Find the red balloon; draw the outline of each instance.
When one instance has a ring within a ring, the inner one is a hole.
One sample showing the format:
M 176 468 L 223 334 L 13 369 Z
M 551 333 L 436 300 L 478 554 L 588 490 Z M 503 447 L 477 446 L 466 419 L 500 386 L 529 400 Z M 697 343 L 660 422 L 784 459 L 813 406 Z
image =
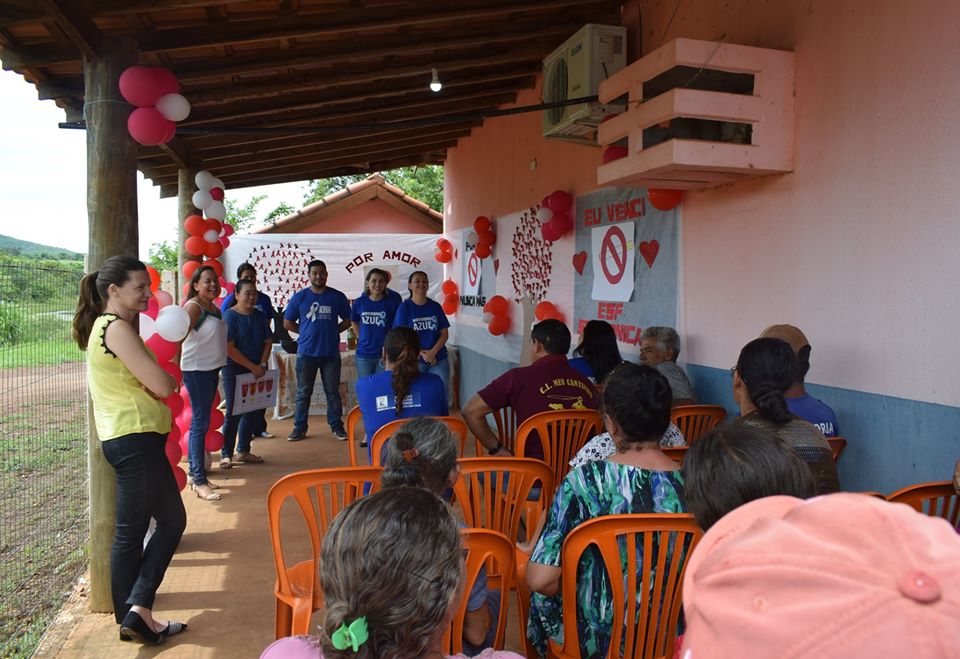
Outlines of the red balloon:
M 682 197 L 682 190 L 660 189 L 654 189 L 652 188 L 648 190 L 648 195 L 651 205 L 662 211 L 668 211 L 673 209 L 680 204 Z
M 505 315 L 496 315 L 490 323 L 488 327 L 489 332 L 496 336 L 502 335 L 508 331 L 512 322 L 509 317 Z
M 503 315 L 507 315 L 509 311 L 509 304 L 505 297 L 499 295 L 495 295 L 489 299 L 483 308 L 483 312 L 488 312 L 496 316 Z
M 475 249 L 475 253 L 480 259 L 484 259 L 490 256 L 492 252 L 490 244 L 478 243 Z
M 150 290 L 153 292 L 157 292 L 159 289 L 161 281 L 161 277 L 159 272 L 151 266 L 147 266 L 147 271 L 150 278 Z
M 223 224 L 224 236 L 228 237 L 234 234 L 234 227 L 228 223 L 224 222 Z
M 155 84 L 160 92 L 160 96 L 180 92 L 180 85 L 174 74 L 168 69 L 161 67 L 152 67 L 152 73 Z
M 148 301 L 147 306 L 147 310 L 143 313 L 151 318 L 151 319 L 156 320 L 159 310 L 159 304 L 155 297 L 151 297 Z
M 208 452 L 217 452 L 223 447 L 224 441 L 223 435 L 218 430 L 209 430 L 206 434 L 204 440 L 205 450 Z
M 170 441 L 168 440 L 165 445 L 166 456 L 172 467 L 177 466 L 182 458 L 183 453 L 178 441 Z
M 175 393 L 161 401 L 171 409 L 172 418 L 175 418 L 181 414 L 183 410 L 183 400 L 177 393 Z M 172 362 L 166 362 L 165 364 L 173 365 Z
M 126 101 L 138 107 L 153 107 L 161 96 L 171 93 L 178 93 L 180 88 L 176 79 L 169 70 L 154 67 L 132 66 L 123 71 L 118 82 L 121 94 Z
M 451 278 L 442 282 L 441 291 L 446 295 L 456 295 L 458 292 L 458 288 L 456 284 Z
M 211 409 L 217 408 L 219 405 L 221 401 L 221 399 L 219 391 L 216 391 L 214 395 L 214 399 L 212 405 L 211 404 Z
M 153 351 L 156 356 L 158 363 L 162 364 L 171 360 L 176 352 L 177 344 L 165 340 L 157 333 L 156 333 L 146 341 L 146 345 Z
M 167 442 L 175 442 L 179 444 L 182 435 L 179 428 L 176 424 L 173 424 L 170 431 L 167 436 Z
M 474 229 L 478 236 L 489 230 L 491 225 L 491 222 L 489 218 L 485 216 L 478 216 L 475 220 L 473 225 Z
M 206 230 L 212 230 L 219 234 L 222 228 L 221 222 L 216 219 L 210 218 L 205 220 Z
M 145 146 L 153 146 L 163 143 L 173 123 L 168 120 L 157 110 L 151 107 L 141 107 L 134 110 L 128 118 L 127 124 L 129 133 L 134 140 Z
M 549 242 L 553 242 L 559 239 L 560 237 L 550 223 L 541 225 L 541 234 L 544 239 Z
M 184 222 L 184 228 L 187 234 L 193 236 L 201 236 L 207 230 L 206 221 L 201 215 L 189 215 Z
M 224 249 L 228 248 L 230 244 L 230 240 L 228 237 L 224 236 L 219 239 L 219 243 L 224 247 Z
M 223 201 L 224 197 L 224 192 L 223 188 L 217 187 L 209 189 L 209 193 L 212 199 L 216 201 Z
M 161 144 L 165 144 L 171 141 L 176 135 L 176 126 L 175 122 L 170 121 L 167 126 L 167 131 L 164 137 L 161 142 Z
M 213 243 L 207 243 L 205 253 L 207 257 L 214 258 L 218 258 L 222 255 L 224 250 L 224 246 L 218 241 Z
M 209 243 L 206 242 L 202 236 L 192 235 L 187 238 L 184 243 L 184 250 L 189 254 L 196 256 L 202 256 L 206 254 L 206 248 Z
M 573 227 L 573 223 L 569 215 L 565 213 L 561 213 L 559 214 L 555 214 L 551 221 L 548 224 L 556 235 L 560 237 L 569 232 Z
M 546 199 L 546 206 L 550 208 L 554 213 L 563 213 L 569 210 L 573 203 L 573 197 L 568 193 L 561 190 L 557 190 L 549 195 Z
M 190 289 L 190 285 L 189 281 L 183 285 L 182 290 L 183 298 L 184 298 L 181 303 L 181 307 L 186 301 L 186 299 L 189 294 Z
M 160 365 L 162 369 L 174 378 L 178 385 L 182 382 L 183 377 L 182 372 L 180 368 L 177 364 L 170 362 L 162 363 Z
M 187 481 L 187 476 L 183 469 L 178 465 L 172 466 L 172 468 L 179 491 L 182 491 L 186 487 Z
M 444 238 L 439 238 L 436 243 L 436 246 L 439 251 L 449 251 L 452 249 L 452 245 L 448 239 Z
M 435 251 L 435 258 L 437 262 L 444 263 L 449 263 L 452 259 L 452 254 L 448 251 Z
M 182 268 L 182 272 L 186 280 L 189 281 L 192 277 L 196 269 L 200 267 L 200 262 L 191 260 L 185 262 Z
M 209 428 L 214 429 L 219 429 L 223 426 L 225 418 L 224 412 L 220 411 L 216 406 L 213 406 L 210 413 L 210 417 Z
M 178 428 L 180 429 L 183 439 L 188 439 L 189 431 L 192 421 L 192 410 L 187 404 L 175 421 Z
M 553 315 L 557 311 L 555 305 L 551 302 L 544 300 L 537 304 L 535 308 L 535 317 L 539 320 L 544 320 Z
M 215 259 L 208 259 L 203 262 L 203 265 L 213 268 L 217 275 L 219 276 L 223 275 L 224 270 L 223 266 L 221 262 Z
M 492 246 L 496 241 L 496 234 L 492 231 L 489 230 L 479 235 L 478 240 L 478 244 L 484 244 L 488 246 Z
M 624 146 L 612 145 L 605 149 L 602 155 L 602 161 L 604 164 L 626 157 L 629 153 L 628 148 Z
M 442 306 L 443 310 L 446 315 L 452 315 L 456 312 L 459 305 L 459 297 L 455 294 L 446 294 Z

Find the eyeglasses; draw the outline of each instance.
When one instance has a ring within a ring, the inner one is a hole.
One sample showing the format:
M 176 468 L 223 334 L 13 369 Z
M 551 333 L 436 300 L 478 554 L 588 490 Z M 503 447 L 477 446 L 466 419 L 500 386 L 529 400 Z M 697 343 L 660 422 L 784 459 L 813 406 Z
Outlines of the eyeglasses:
M 642 354 L 648 354 L 657 352 L 657 349 L 654 347 L 648 347 L 650 346 L 641 348 L 639 352 Z

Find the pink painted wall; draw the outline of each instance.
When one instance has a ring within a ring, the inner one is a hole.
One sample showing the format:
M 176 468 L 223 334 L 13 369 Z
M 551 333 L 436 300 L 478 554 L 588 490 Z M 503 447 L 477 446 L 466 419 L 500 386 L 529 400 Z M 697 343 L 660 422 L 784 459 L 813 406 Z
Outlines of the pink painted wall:
M 417 234 L 432 233 L 428 226 L 401 212 L 379 199 L 373 199 L 339 214 L 326 218 L 300 231 L 302 233 L 341 233 L 345 234 L 384 233 Z
M 960 282 L 960 189 L 956 177 L 960 140 L 960 39 L 960 3 L 920 0 L 914 3 L 817 0 L 734 0 L 724 3 L 696 0 L 681 3 L 671 24 L 675 1 L 641 1 L 644 53 L 676 36 L 710 39 L 796 51 L 796 118 L 795 172 L 686 195 L 681 212 L 681 281 L 680 328 L 685 340 L 683 358 L 692 363 L 726 369 L 734 362 L 740 347 L 772 322 L 793 322 L 805 330 L 814 348 L 810 382 L 948 405 L 960 403 L 956 334 L 960 321 L 957 287 Z M 596 188 L 595 170 L 601 151 L 541 139 L 539 113 L 490 120 L 449 152 L 446 169 L 448 229 L 464 227 L 478 214 L 498 215 L 523 209 L 558 187 L 582 194 Z M 521 96 L 519 104 L 536 103 L 538 91 Z

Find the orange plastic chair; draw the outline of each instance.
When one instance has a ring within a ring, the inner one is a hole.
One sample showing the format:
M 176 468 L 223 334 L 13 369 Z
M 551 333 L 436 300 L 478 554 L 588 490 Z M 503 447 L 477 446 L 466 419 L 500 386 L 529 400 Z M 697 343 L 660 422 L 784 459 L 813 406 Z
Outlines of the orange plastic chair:
M 504 457 L 487 457 L 483 458 L 463 458 L 459 460 L 460 476 L 453 486 L 456 499 L 460 504 L 467 526 L 497 531 L 515 543 L 519 538 L 520 522 L 525 511 L 529 512 L 527 505 L 531 490 L 536 484 L 540 484 L 540 501 L 550 502 L 553 498 L 554 488 L 553 472 L 547 464 L 539 460 L 528 458 Z M 535 527 L 539 517 L 527 521 L 528 529 Z
M 917 484 L 903 488 L 887 496 L 887 501 L 905 503 L 911 506 L 916 510 L 927 515 L 945 519 L 956 529 L 960 532 L 960 497 L 954 489 L 952 481 L 942 481 Z
M 463 457 L 465 450 L 466 443 L 468 435 L 468 425 L 460 418 L 452 416 L 439 416 L 434 418 L 443 421 L 448 427 L 454 435 L 456 435 L 459 441 L 459 456 Z
M 526 581 L 526 570 L 531 555 L 517 548 L 515 552 L 515 575 L 518 599 L 519 632 L 525 649 L 524 657 L 538 657 L 538 651 L 528 639 L 526 633 L 529 616 L 529 610 L 531 599 L 531 592 Z
M 509 596 L 514 579 L 514 544 L 503 534 L 486 529 L 467 528 L 462 530 L 461 534 L 466 551 L 464 592 L 453 620 L 444 635 L 443 646 L 447 654 L 455 655 L 463 652 L 463 628 L 470 591 L 470 585 L 475 583 L 482 567 L 487 566 L 487 590 L 498 590 L 500 605 L 497 619 L 491 621 L 496 630 L 492 647 L 498 650 L 504 649 Z
M 372 465 L 381 466 L 380 456 L 385 443 L 401 426 L 412 419 L 406 418 L 389 422 L 375 432 L 371 442 Z M 468 427 L 462 419 L 451 416 L 439 416 L 434 418 L 444 422 L 459 441 L 460 448 L 459 455 L 462 456 L 464 452 L 468 433 Z
M 602 430 L 600 415 L 596 410 L 563 410 L 543 412 L 532 416 L 525 420 L 517 430 L 516 445 L 518 457 L 524 457 L 528 437 L 534 432 L 539 436 L 544 452 L 544 460 L 553 470 L 555 483 L 559 481 L 569 470 L 569 462 L 587 441 Z
M 343 468 L 309 470 L 293 473 L 278 480 L 270 489 L 267 496 L 268 520 L 277 577 L 275 588 L 276 606 L 276 638 L 292 635 L 309 633 L 311 615 L 323 605 L 318 576 L 318 564 L 322 540 L 331 522 L 344 507 L 364 494 L 364 488 L 368 485 L 371 492 L 379 490 L 381 469 L 377 467 L 341 467 Z M 288 566 L 285 560 L 281 539 L 281 512 L 284 502 L 291 498 L 295 500 L 306 524 L 312 551 L 310 558 Z
M 688 449 L 687 445 L 686 446 L 676 447 L 661 448 L 661 451 L 673 460 L 682 466 L 685 454 Z
M 847 439 L 840 437 L 827 437 L 827 442 L 829 443 L 834 461 L 836 462 L 843 451 L 847 444 Z
M 671 420 L 679 429 L 683 435 L 687 444 L 691 444 L 723 422 L 726 417 L 726 410 L 720 405 L 682 405 L 671 409 Z
M 492 411 L 492 415 L 496 426 L 498 441 L 506 448 L 516 455 L 517 414 L 512 407 L 507 407 L 501 409 Z M 480 457 L 486 454 L 486 448 L 477 440 L 475 440 L 476 456 Z
M 683 576 L 687 558 L 701 537 L 701 532 L 690 514 L 633 514 L 601 517 L 585 522 L 572 531 L 564 541 L 561 557 L 562 575 L 562 610 L 564 641 L 562 647 L 550 640 L 550 650 L 557 657 L 577 658 L 581 656 L 577 627 L 576 577 L 580 558 L 588 547 L 595 546 L 602 556 L 610 581 L 613 608 L 612 621 L 637 621 L 634 625 L 614 622 L 607 657 L 631 657 L 648 659 L 673 656 L 681 601 Z M 625 545 L 625 566 L 619 547 Z M 654 554 L 655 539 L 658 548 Z M 621 655 L 621 641 L 624 649 Z
M 346 430 L 348 438 L 348 445 L 350 466 L 358 466 L 357 449 L 359 439 L 356 436 L 357 426 L 362 420 L 362 415 L 359 406 L 354 406 L 348 413 L 346 421 Z

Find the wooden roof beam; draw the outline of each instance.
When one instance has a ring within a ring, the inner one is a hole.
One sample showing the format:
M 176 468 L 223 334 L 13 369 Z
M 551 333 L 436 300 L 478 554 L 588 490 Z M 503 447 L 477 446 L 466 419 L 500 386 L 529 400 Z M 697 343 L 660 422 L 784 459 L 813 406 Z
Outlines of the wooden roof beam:
M 87 60 L 100 60 L 102 49 L 102 33 L 77 0 L 36 0 L 37 3 L 56 24 L 79 50 Z

